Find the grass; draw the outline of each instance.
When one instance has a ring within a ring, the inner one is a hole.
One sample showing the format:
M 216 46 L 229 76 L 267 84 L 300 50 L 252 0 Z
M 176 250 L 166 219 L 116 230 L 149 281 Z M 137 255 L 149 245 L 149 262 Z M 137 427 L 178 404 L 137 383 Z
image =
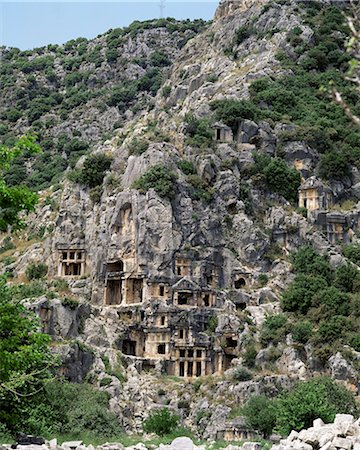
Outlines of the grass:
M 56 436 L 59 443 L 62 444 L 63 442 L 75 440 L 82 440 L 85 445 L 99 446 L 108 443 L 120 443 L 125 447 L 132 446 L 142 442 L 148 448 L 158 447 L 161 444 L 169 444 L 176 438 L 185 436 L 191 438 L 196 445 L 200 445 L 205 442 L 198 440 L 187 428 L 179 428 L 164 436 L 157 436 L 151 435 L 150 439 L 145 436 L 136 434 L 132 435 L 123 434 L 109 438 L 95 435 L 90 433 L 84 433 L 80 435 L 64 434 L 65 435 Z

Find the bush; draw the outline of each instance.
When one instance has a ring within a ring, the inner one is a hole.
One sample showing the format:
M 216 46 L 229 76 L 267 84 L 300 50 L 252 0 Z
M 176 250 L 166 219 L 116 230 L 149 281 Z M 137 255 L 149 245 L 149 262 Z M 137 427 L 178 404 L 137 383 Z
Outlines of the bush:
M 253 377 L 252 373 L 245 368 L 244 367 L 240 367 L 236 369 L 233 375 L 234 382 L 235 381 L 242 382 L 251 380 Z
M 350 300 L 349 295 L 341 291 L 333 286 L 331 286 L 321 290 L 313 296 L 312 303 L 313 307 L 318 308 L 314 311 L 312 311 L 312 315 L 316 320 L 330 318 L 335 314 L 342 315 L 348 315 L 350 311 Z
M 95 154 L 87 157 L 81 170 L 79 174 L 78 181 L 88 187 L 93 188 L 102 184 L 106 171 L 110 169 L 112 158 L 109 156 L 102 154 Z
M 191 161 L 185 160 L 180 160 L 177 164 L 181 171 L 186 175 L 192 175 L 196 174 L 196 169 L 194 165 Z
M 201 177 L 196 174 L 192 174 L 187 176 L 187 182 L 191 185 L 193 189 L 191 193 L 192 198 L 196 200 L 204 200 L 209 203 L 212 199 L 213 192 L 212 190 L 206 181 Z
M 329 378 L 323 377 L 318 377 L 306 382 L 299 382 L 292 391 L 282 394 L 279 398 L 277 404 L 277 421 L 276 430 L 285 436 L 289 434 L 291 430 L 299 431 L 302 429 L 310 427 L 316 418 L 320 418 L 326 423 L 333 422 L 336 413 L 342 413 L 357 414 L 357 407 L 352 393 Z
M 236 132 L 238 128 L 239 122 L 245 119 L 254 120 L 259 119 L 261 116 L 260 109 L 257 108 L 254 103 L 246 100 L 241 100 L 225 99 L 223 100 L 218 100 L 211 103 L 211 107 L 216 113 L 216 119 L 221 121 L 233 129 L 234 132 Z
M 268 276 L 265 274 L 260 274 L 258 277 L 258 281 L 261 287 L 262 287 L 266 286 L 269 280 Z
M 336 270 L 334 284 L 336 287 L 346 292 L 355 292 L 358 290 L 360 282 L 360 273 L 358 269 L 352 265 L 348 264 L 349 265 L 344 265 L 340 267 Z
M 254 344 L 252 343 L 251 343 L 246 346 L 245 351 L 243 355 L 243 362 L 245 366 L 249 368 L 253 368 L 255 365 L 255 360 L 257 355 L 257 351 Z
M 10 236 L 8 236 L 3 240 L 3 244 L 0 248 L 0 254 L 3 253 L 7 252 L 9 250 L 15 249 L 16 247 L 12 240 Z
M 168 98 L 170 96 L 171 90 L 171 86 L 169 85 L 165 85 L 167 86 L 164 86 L 162 90 L 162 94 L 164 98 Z
M 176 175 L 165 166 L 160 164 L 152 167 L 139 178 L 139 179 L 134 182 L 132 187 L 141 191 L 145 192 L 152 188 L 158 193 L 160 197 L 172 199 L 175 195 Z
M 347 155 L 345 153 L 336 151 L 332 151 L 325 154 L 321 155 L 318 171 L 320 177 L 326 180 L 340 180 L 346 177 L 349 177 L 351 173 Z
M 191 114 L 187 114 L 185 117 L 185 133 L 189 136 L 188 143 L 191 145 L 200 147 L 204 146 L 209 145 L 212 140 L 213 133 L 211 128 L 209 119 L 204 119 L 198 118 Z
M 74 439 L 81 438 L 85 432 L 93 437 L 106 439 L 121 434 L 123 431 L 117 420 L 116 416 L 108 410 L 108 394 L 97 390 L 91 386 L 86 384 L 75 384 L 56 381 L 47 385 L 44 391 L 38 395 L 37 401 L 27 410 L 27 416 L 21 426 L 27 433 L 42 435 L 49 438 L 56 434 L 69 435 Z
M 360 352 L 360 333 L 355 333 L 350 336 L 349 343 L 350 345 L 355 351 Z
M 305 315 L 312 305 L 312 299 L 315 294 L 321 290 L 327 288 L 327 282 L 322 276 L 311 276 L 300 274 L 295 279 L 284 292 L 282 298 L 282 306 L 285 311 L 299 312 Z
M 137 138 L 133 138 L 129 145 L 129 156 L 132 155 L 136 155 L 138 156 L 146 152 L 149 146 L 149 142 L 145 140 L 138 140 Z
M 314 249 L 310 246 L 302 246 L 296 253 L 292 255 L 291 259 L 293 266 L 294 271 L 297 273 L 316 276 L 322 276 L 325 280 L 331 281 L 333 273 L 333 271 L 329 263 L 327 258 L 316 253 Z
M 346 331 L 350 331 L 351 327 L 350 322 L 348 318 L 340 315 L 335 315 L 320 323 L 318 334 L 321 341 L 332 342 L 342 337 L 343 333 Z
M 360 265 L 360 245 L 356 244 L 348 244 L 343 246 L 343 252 L 345 257 L 355 264 Z
M 292 328 L 292 329 L 291 333 L 294 341 L 301 344 L 306 344 L 312 335 L 313 329 L 311 322 L 310 322 L 306 320 L 305 321 L 301 321 L 296 323 Z
M 255 163 L 255 170 L 263 175 L 267 185 L 272 191 L 281 195 L 288 200 L 295 203 L 297 201 L 298 191 L 301 181 L 300 173 L 295 169 L 291 167 L 288 167 L 284 160 L 280 158 L 270 158 L 268 155 L 256 154 L 254 155 Z
M 247 424 L 253 429 L 261 433 L 265 438 L 269 436 L 274 428 L 276 423 L 276 409 L 275 402 L 269 399 L 264 396 L 255 396 L 250 398 L 243 409 L 243 413 L 246 419 Z
M 47 265 L 43 264 L 44 263 L 41 263 L 37 264 L 32 264 L 27 267 L 25 272 L 28 279 L 29 280 L 40 279 L 46 276 L 48 269 Z
M 64 297 L 61 301 L 62 306 L 71 310 L 76 310 L 79 305 L 79 302 L 76 300 L 69 297 Z
M 268 316 L 262 326 L 260 334 L 260 340 L 263 345 L 267 345 L 270 343 L 276 344 L 285 338 L 287 330 L 287 318 L 284 314 L 274 315 Z
M 242 26 L 236 30 L 235 37 L 235 44 L 238 45 L 255 33 L 255 31 L 252 27 L 246 26 Z
M 143 428 L 145 432 L 150 433 L 155 433 L 160 436 L 167 434 L 175 430 L 178 424 L 179 420 L 178 416 L 173 414 L 166 408 L 162 408 L 162 409 L 151 412 L 149 418 L 143 422 Z

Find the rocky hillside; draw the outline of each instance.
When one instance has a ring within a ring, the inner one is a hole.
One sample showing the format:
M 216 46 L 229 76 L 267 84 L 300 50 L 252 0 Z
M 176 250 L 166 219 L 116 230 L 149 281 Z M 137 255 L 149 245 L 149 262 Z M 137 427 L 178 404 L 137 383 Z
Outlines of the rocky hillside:
M 30 166 L 19 160 L 17 170 L 7 177 L 14 185 L 26 178 L 26 184 L 38 190 L 60 180 L 59 176 L 69 165 L 73 167 L 79 157 L 114 135 L 115 130 L 120 130 L 126 121 L 153 107 L 153 97 L 166 77 L 170 67 L 187 41 L 206 28 L 207 24 L 203 20 L 179 22 L 173 19 L 164 19 L 140 23 L 136 21 L 127 28 L 110 30 L 92 40 L 81 38 L 70 41 L 63 45 L 53 45 L 28 51 L 21 51 L 15 48 L 0 48 L 0 116 L 1 120 L 0 137 L 2 143 L 10 145 L 16 136 L 29 130 L 37 133 L 44 152 Z
M 242 419 L 239 407 L 255 395 L 274 397 L 316 374 L 330 375 L 358 393 L 360 350 L 359 305 L 360 131 L 332 100 L 331 87 L 334 83 L 355 110 L 359 105 L 358 93 L 345 77 L 350 57 L 344 50 L 349 33 L 339 3 L 283 1 L 221 1 L 213 24 L 172 22 L 137 24 L 125 31 L 115 30 L 93 42 L 76 41 L 64 47 L 43 50 L 46 62 L 54 52 L 53 70 L 59 85 L 48 80 L 43 67 L 35 69 L 30 55 L 17 56 L 16 50 L 3 53 L 8 70 L 18 70 L 24 83 L 35 73 L 35 83 L 52 90 L 63 99 L 32 121 L 32 113 L 12 118 L 11 95 L 32 91 L 8 89 L 2 101 L 5 137 L 12 119 L 17 133 L 35 124 L 47 139 L 54 138 L 56 157 L 47 161 L 61 160 L 61 172 L 68 164 L 72 167 L 62 179 L 55 169 L 58 185 L 43 193 L 37 213 L 30 218 L 28 229 L 16 238 L 3 236 L 1 267 L 18 290 L 16 295 L 38 313 L 63 362 L 62 373 L 74 382 L 88 381 L 110 394 L 110 407 L 126 431 L 140 431 L 151 409 L 165 407 L 177 413 L 183 423 L 204 439 L 246 440 L 253 432 Z M 68 64 L 82 69 L 66 75 L 62 53 L 69 51 Z M 92 154 L 77 159 L 85 150 L 80 142 L 97 143 Z M 87 61 L 99 45 L 103 62 Z M 30 180 L 34 180 L 36 163 L 25 163 Z M 86 97 L 83 103 L 71 103 L 72 94 Z M 40 158 L 46 160 L 50 154 L 47 148 Z

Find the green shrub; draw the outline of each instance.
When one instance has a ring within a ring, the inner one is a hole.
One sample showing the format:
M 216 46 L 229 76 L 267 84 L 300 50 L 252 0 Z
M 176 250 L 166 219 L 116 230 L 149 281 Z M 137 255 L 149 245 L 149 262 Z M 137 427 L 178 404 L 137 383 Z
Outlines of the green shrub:
M 328 260 L 325 256 L 320 255 L 310 246 L 302 246 L 296 253 L 291 256 L 291 261 L 295 272 L 303 274 L 317 276 L 321 276 L 330 282 L 332 278 L 333 272 Z
M 68 297 L 64 297 L 61 301 L 62 306 L 71 310 L 75 310 L 78 308 L 79 304 L 80 303 L 76 300 L 72 298 Z
M 38 264 L 31 264 L 27 267 L 25 272 L 28 279 L 29 280 L 39 279 L 43 278 L 47 275 L 48 269 L 47 264 L 46 266 L 43 262 Z
M 277 405 L 277 423 L 276 428 L 279 433 L 285 436 L 289 434 L 292 429 L 298 431 L 310 427 L 316 418 L 320 418 L 326 423 L 333 422 L 336 413 L 342 413 L 357 414 L 357 408 L 352 393 L 329 378 L 322 377 L 318 377 L 305 382 L 299 382 L 292 391 L 284 393 L 278 398 Z
M 111 384 L 112 380 L 112 378 L 110 377 L 105 377 L 101 379 L 99 383 L 101 387 L 107 386 Z
M 271 158 L 263 169 L 262 173 L 264 176 L 268 186 L 272 191 L 282 195 L 286 199 L 294 203 L 297 201 L 298 189 L 301 183 L 301 178 L 300 174 L 296 169 L 288 167 L 284 160 L 277 158 Z
M 238 45 L 240 44 L 254 34 L 255 32 L 254 28 L 253 28 L 249 26 L 243 26 L 239 28 L 238 28 L 235 33 L 235 44 Z
M 356 244 L 348 244 L 343 246 L 343 252 L 346 258 L 347 258 L 352 262 L 355 264 L 360 265 L 360 245 Z
M 90 188 L 89 196 L 91 200 L 94 204 L 99 203 L 100 203 L 103 191 L 102 186 L 97 186 L 91 189 Z
M 238 128 L 240 122 L 245 119 L 256 120 L 261 117 L 261 113 L 259 109 L 251 101 L 243 100 L 225 99 L 223 100 L 219 100 L 212 102 L 210 106 L 215 111 L 216 119 L 221 121 L 233 129 L 234 132 L 236 132 Z
M 102 184 L 105 174 L 110 168 L 112 161 L 112 157 L 102 154 L 95 154 L 87 157 L 84 162 L 83 167 L 80 171 L 78 181 L 88 187 L 94 188 Z
M 351 334 L 349 340 L 349 344 L 355 351 L 360 352 L 360 333 L 353 333 L 355 334 Z
M 258 281 L 261 287 L 262 287 L 266 286 L 269 280 L 268 276 L 265 274 L 260 274 L 258 277 Z
M 147 151 L 147 150 L 149 146 L 149 142 L 145 140 L 138 140 L 137 138 L 133 138 L 129 145 L 129 156 L 132 155 L 140 155 Z
M 172 199 L 175 195 L 176 179 L 176 175 L 165 166 L 160 164 L 159 164 L 152 167 L 146 172 L 137 180 L 133 183 L 132 187 L 141 191 L 145 192 L 152 188 L 158 193 L 160 197 Z
M 291 329 L 291 333 L 294 341 L 301 344 L 306 344 L 312 335 L 313 331 L 313 328 L 311 322 L 307 320 L 306 320 L 295 323 Z
M 336 315 L 329 318 L 320 323 L 318 333 L 319 337 L 321 341 L 329 342 L 333 342 L 338 339 L 342 337 L 345 331 L 350 331 L 351 327 L 350 322 L 348 318 L 340 315 Z
M 178 408 L 181 409 L 189 409 L 190 407 L 190 405 L 188 401 L 186 400 L 180 400 L 178 403 Z
M 164 408 L 151 412 L 149 418 L 143 422 L 143 428 L 145 432 L 150 433 L 155 433 L 160 436 L 167 434 L 175 430 L 178 424 L 179 420 L 178 416 L 172 414 L 167 408 Z
M 153 66 L 158 67 L 165 67 L 170 65 L 172 63 L 171 62 L 168 56 L 165 52 L 161 51 L 154 51 L 150 56 L 150 62 Z
M 171 86 L 169 85 L 165 85 L 167 86 L 164 86 L 162 90 L 162 94 L 164 98 L 168 98 L 170 96 L 171 90 Z
M 212 140 L 213 134 L 211 127 L 211 123 L 209 119 L 204 119 L 198 118 L 191 114 L 187 114 L 185 117 L 185 132 L 189 137 L 187 142 L 191 145 L 201 147 L 210 145 Z
M 9 236 L 7 236 L 3 241 L 3 243 L 1 247 L 0 248 L 0 254 L 16 248 L 15 244 L 12 242 L 12 238 Z
M 260 336 L 260 340 L 263 345 L 267 345 L 270 343 L 276 344 L 280 342 L 285 338 L 287 331 L 287 317 L 283 314 L 279 314 L 277 315 L 272 315 L 267 317 L 261 328 Z
M 334 286 L 330 286 L 325 288 L 314 294 L 312 301 L 312 306 L 318 309 L 314 311 L 313 310 L 312 315 L 316 320 L 329 318 L 335 314 L 342 315 L 348 315 L 350 311 L 350 300 L 349 295 L 341 291 Z
M 218 325 L 218 317 L 216 315 L 209 317 L 209 318 L 206 325 L 206 332 L 211 334 L 214 333 Z
M 23 284 L 15 285 L 11 288 L 12 298 L 15 300 L 20 300 L 28 298 L 35 298 L 40 296 L 46 293 L 46 287 L 44 282 L 38 280 L 32 282 L 28 284 Z
M 107 439 L 122 434 L 123 431 L 117 420 L 116 416 L 108 410 L 108 396 L 106 392 L 101 392 L 86 384 L 74 384 L 56 381 L 48 384 L 43 392 L 39 394 L 36 400 L 27 411 L 27 416 L 21 426 L 27 433 L 41 435 L 50 439 L 55 434 L 68 435 L 75 439 L 82 438 L 85 432 L 91 437 L 99 439 L 100 438 Z
M 262 396 L 254 396 L 250 398 L 246 404 L 243 409 L 243 413 L 246 419 L 247 424 L 253 429 L 257 431 L 262 434 L 265 438 L 269 436 L 272 432 L 275 426 L 276 422 L 276 406 L 274 401 L 267 398 L 267 397 L 260 395 Z
M 345 153 L 336 151 L 332 151 L 321 155 L 318 171 L 320 177 L 326 180 L 340 180 L 344 178 L 350 176 L 350 170 L 349 159 Z
M 305 315 L 312 305 L 312 299 L 315 294 L 321 290 L 326 288 L 328 284 L 324 278 L 320 276 L 310 276 L 303 274 L 299 274 L 295 279 L 283 293 L 282 300 L 282 306 L 285 311 L 299 312 Z
M 204 201 L 209 202 L 212 200 L 213 192 L 212 190 L 206 181 L 201 177 L 196 174 L 191 174 L 187 176 L 187 182 L 191 185 L 193 189 L 191 193 L 192 198 L 196 200 L 206 200 Z
M 251 380 L 253 377 L 252 373 L 245 368 L 243 367 L 239 367 L 234 371 L 233 376 L 234 381 L 242 382 Z
M 186 175 L 192 175 L 196 174 L 196 169 L 194 165 L 191 161 L 185 160 L 179 160 L 177 164 L 181 171 Z
M 257 355 L 257 351 L 254 344 L 252 342 L 245 347 L 245 351 L 243 355 L 243 362 L 246 367 L 251 368 L 255 367 L 255 360 Z
M 358 290 L 360 282 L 360 274 L 359 270 L 355 267 L 349 264 L 340 267 L 336 270 L 335 275 L 334 285 L 338 288 L 346 292 L 355 292 Z

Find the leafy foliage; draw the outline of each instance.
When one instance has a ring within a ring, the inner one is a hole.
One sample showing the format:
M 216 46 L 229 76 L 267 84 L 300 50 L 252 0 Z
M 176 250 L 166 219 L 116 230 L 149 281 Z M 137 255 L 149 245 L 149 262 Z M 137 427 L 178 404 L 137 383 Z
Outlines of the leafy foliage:
M 252 396 L 243 409 L 243 412 L 249 425 L 267 437 L 275 430 L 284 436 L 289 434 L 291 430 L 299 431 L 312 425 L 314 419 L 320 418 L 326 423 L 333 422 L 336 413 L 347 413 L 356 415 L 359 412 L 353 394 L 344 387 L 327 377 L 317 377 L 305 382 L 298 382 L 292 390 L 284 392 L 274 399 L 269 399 L 264 396 Z
M 316 253 L 314 249 L 311 246 L 307 245 L 300 248 L 297 252 L 292 255 L 291 259 L 293 266 L 294 272 L 309 275 L 318 275 L 329 281 L 331 281 L 333 275 L 333 271 L 331 267 L 327 258 Z
M 290 311 L 294 312 L 297 311 L 301 313 L 306 314 L 309 309 L 312 305 L 312 299 L 315 294 L 321 290 L 327 288 L 327 282 L 323 277 L 317 276 L 300 274 L 296 276 L 295 280 L 290 285 L 283 293 L 282 302 L 282 306 L 285 311 Z
M 25 151 L 31 154 L 38 153 L 41 149 L 36 143 L 36 136 L 26 135 L 18 140 L 12 148 L 0 144 L 0 231 L 5 232 L 10 225 L 14 229 L 18 229 L 23 227 L 24 223 L 19 214 L 24 211 L 28 212 L 33 210 L 37 202 L 37 196 L 33 193 L 23 186 L 15 186 L 11 187 L 7 185 L 4 179 L 4 171 L 9 169 L 13 160 L 23 154 Z
M 108 394 L 97 390 L 92 386 L 85 384 L 74 384 L 62 381 L 54 381 L 46 385 L 45 389 L 41 392 L 29 407 L 27 407 L 19 425 L 29 433 L 40 435 L 50 438 L 55 434 L 64 434 L 72 436 L 75 440 L 81 438 L 85 432 L 90 437 L 96 437 L 101 436 L 105 439 L 121 434 L 123 430 L 119 424 L 115 415 L 108 410 Z
M 20 303 L 13 299 L 12 289 L 8 287 L 1 280 L 0 289 L 0 403 L 0 422 L 5 423 L 9 429 L 14 430 L 18 424 L 24 408 L 52 377 L 50 369 L 54 366 L 55 360 L 49 350 L 50 337 L 38 332 L 38 322 L 33 315 Z
M 172 199 L 175 195 L 176 175 L 172 172 L 165 166 L 161 165 L 155 165 L 146 172 L 137 180 L 133 184 L 133 188 L 137 189 L 143 192 L 145 192 L 152 188 L 162 197 Z
M 210 105 L 215 112 L 216 119 L 221 121 L 233 129 L 234 132 L 236 132 L 239 124 L 242 120 L 246 119 L 255 120 L 261 116 L 259 107 L 258 109 L 253 102 L 245 100 L 224 99 L 215 101 Z
M 27 267 L 25 272 L 28 279 L 30 280 L 39 279 L 45 277 L 47 273 L 48 269 L 47 265 L 43 263 L 38 263 L 40 264 L 31 264 Z
M 276 428 L 282 435 L 286 435 L 292 430 L 300 431 L 302 429 L 310 427 L 316 418 L 320 418 L 326 423 L 333 422 L 336 413 L 348 413 L 357 415 L 357 408 L 352 393 L 329 378 L 323 378 L 319 377 L 303 383 L 298 383 L 293 390 L 280 396 L 277 403 L 277 415 Z
M 244 367 L 240 367 L 236 369 L 233 375 L 233 379 L 238 382 L 247 381 L 251 380 L 253 378 L 252 373 L 245 368 Z
M 260 336 L 260 340 L 264 345 L 271 343 L 277 344 L 279 342 L 285 337 L 287 330 L 287 318 L 284 314 L 274 315 L 268 316 L 262 326 Z
M 247 402 L 243 409 L 243 413 L 249 426 L 259 432 L 266 437 L 270 435 L 275 426 L 276 422 L 276 407 L 273 401 L 264 396 L 253 396 Z
M 205 146 L 209 146 L 211 142 L 213 133 L 210 127 L 211 123 L 209 119 L 203 119 L 195 117 L 194 115 L 189 114 L 185 116 L 185 121 L 186 125 L 185 130 L 186 133 L 189 137 L 187 142 L 191 145 L 201 147 Z
M 149 418 L 144 421 L 143 426 L 144 431 L 150 433 L 152 432 L 162 436 L 171 432 L 175 430 L 178 424 L 179 420 L 178 416 L 172 414 L 167 408 L 164 408 L 151 412 Z
M 288 200 L 294 202 L 297 200 L 298 187 L 300 186 L 301 180 L 300 174 L 296 169 L 288 167 L 284 160 L 280 158 L 270 158 L 268 155 L 256 154 L 254 156 L 255 161 L 254 172 L 262 175 L 267 186 L 271 190 L 281 195 Z
M 83 167 L 80 172 L 77 178 L 77 181 L 86 186 L 92 188 L 94 188 L 102 184 L 106 171 L 109 170 L 113 159 L 109 156 L 102 154 L 95 154 L 87 157 L 84 162 Z

